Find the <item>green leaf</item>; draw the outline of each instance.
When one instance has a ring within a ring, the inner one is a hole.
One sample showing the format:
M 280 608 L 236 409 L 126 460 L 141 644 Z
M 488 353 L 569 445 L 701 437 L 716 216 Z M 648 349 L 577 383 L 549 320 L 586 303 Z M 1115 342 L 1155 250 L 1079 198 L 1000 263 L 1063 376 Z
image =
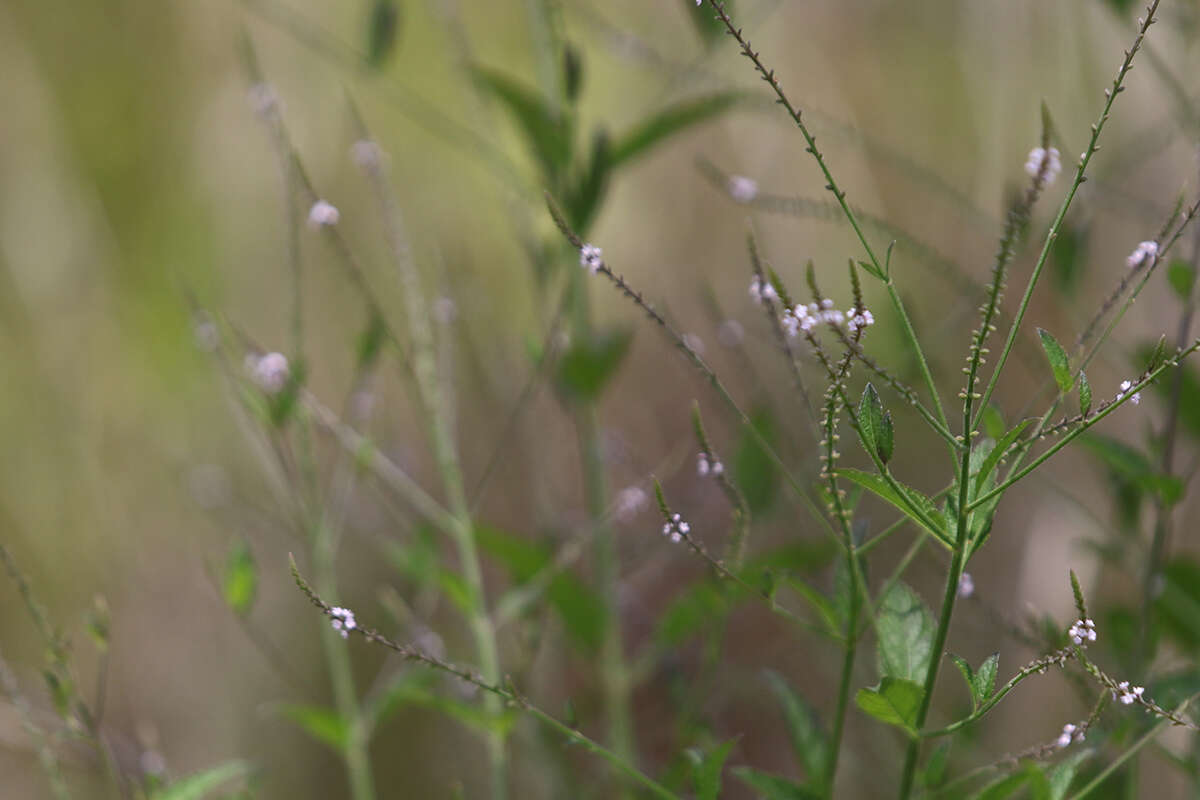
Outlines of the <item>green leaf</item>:
M 1085 228 L 1076 227 L 1068 223 L 1060 227 L 1052 253 L 1053 273 L 1057 289 L 1064 294 L 1069 295 L 1073 294 L 1087 264 L 1087 247 L 1089 231 Z
M 536 92 L 497 72 L 480 67 L 475 67 L 470 71 L 480 87 L 494 96 L 504 105 L 514 118 L 528 142 L 542 169 L 544 177 L 552 186 L 558 184 L 572 160 L 573 146 L 573 132 L 569 117 L 554 111 Z
M 724 91 L 673 105 L 650 116 L 614 142 L 611 161 L 614 167 L 622 165 L 645 154 L 654 147 L 674 135 L 723 113 L 738 103 L 748 99 L 750 95 L 741 91 Z
M 812 785 L 824 787 L 827 782 L 826 770 L 828 755 L 827 737 L 820 725 L 814 711 L 787 683 L 782 676 L 773 671 L 766 671 L 766 677 L 777 699 L 786 721 L 793 749 Z
M 879 603 L 876 624 L 877 641 L 876 646 L 878 668 L 881 675 L 923 682 L 927 674 L 931 657 L 936 626 L 932 615 L 918 595 L 902 582 L 896 582 Z
M 242 761 L 231 761 L 182 778 L 170 786 L 152 795 L 153 800 L 202 800 L 225 783 L 242 777 L 250 773 L 250 765 Z
M 1038 327 L 1037 332 L 1050 365 L 1057 385 L 1062 393 L 1070 392 L 1073 384 L 1071 371 L 1067 354 L 1054 337 L 1048 332 Z
M 963 677 L 971 697 L 972 705 L 972 711 L 977 710 L 978 704 L 974 689 L 974 670 L 965 659 L 955 654 L 951 653 L 950 658 L 959 670 Z
M 710 631 L 713 620 L 726 613 L 728 603 L 718 588 L 709 581 L 691 586 L 672 602 L 659 619 L 655 637 L 660 643 L 670 646 L 677 646 L 702 631 Z
M 1187 556 L 1179 556 L 1168 562 L 1163 571 L 1163 588 L 1155 600 L 1156 617 L 1160 620 L 1164 631 L 1179 646 L 1188 652 L 1193 653 L 1200 649 L 1200 563 Z
M 990 698 L 994 692 L 998 669 L 999 653 L 992 653 L 981 665 L 979 669 L 975 674 L 972 686 L 974 694 L 980 704 Z
M 1186 302 L 1190 299 L 1196 277 L 1195 273 L 1190 264 L 1181 259 L 1171 260 L 1167 270 L 1168 283 L 1180 299 Z
M 916 736 L 916 718 L 923 695 L 923 687 L 914 681 L 891 677 L 884 677 L 876 688 L 861 688 L 856 694 L 855 702 L 862 711 L 887 724 L 898 726 L 912 736 Z
M 233 613 L 244 618 L 251 610 L 257 593 L 258 579 L 257 568 L 248 544 L 240 538 L 233 543 L 227 556 L 221 580 L 224 600 Z
M 896 491 L 885 479 L 878 475 L 850 468 L 838 467 L 837 474 L 865 488 L 892 505 L 934 536 L 947 547 L 952 547 L 953 543 L 941 525 L 941 515 L 930 499 L 916 490 L 897 482 L 900 492 Z
M 981 493 L 982 488 L 994 470 L 1027 426 L 1031 423 L 1033 419 L 1026 419 L 1019 423 L 1001 437 L 984 459 L 977 473 L 976 482 L 976 494 Z
M 288 704 L 279 707 L 279 712 L 315 739 L 327 745 L 339 754 L 343 752 L 348 741 L 349 727 L 346 721 L 333 709 L 311 705 Z
M 479 705 L 436 690 L 437 676 L 426 671 L 399 673 L 394 681 L 384 689 L 366 710 L 373 730 L 399 710 L 408 707 L 417 707 L 431 710 L 456 721 L 470 729 L 488 734 L 492 733 L 507 734 L 517 722 L 517 710 L 506 709 L 494 715 Z
M 564 93 L 569 103 L 573 103 L 577 100 L 583 83 L 583 65 L 579 49 L 570 44 L 564 44 L 563 49 L 563 77 Z
M 1200 375 L 1195 366 L 1186 362 L 1182 362 L 1173 368 L 1169 379 L 1154 382 L 1151 387 L 1162 399 L 1170 399 L 1178 379 L 1180 393 L 1178 406 L 1179 420 L 1182 426 L 1192 437 L 1200 439 Z M 1147 362 L 1153 349 L 1153 345 L 1147 345 L 1138 349 L 1139 360 L 1143 363 Z
M 1087 750 L 1079 750 L 1073 754 L 1057 764 L 1047 772 L 1048 790 L 1047 800 L 1064 800 L 1082 762 L 1092 756 L 1093 751 Z
M 1080 414 L 1085 417 L 1090 413 L 1093 397 L 1091 387 L 1085 372 L 1081 370 L 1079 376 L 1079 400 Z
M 401 15 L 400 9 L 395 0 L 374 0 L 368 17 L 366 58 L 369 66 L 376 69 L 383 65 L 394 50 L 400 29 Z
M 566 394 L 581 402 L 589 402 L 597 399 L 610 379 L 615 375 L 621 363 L 627 354 L 632 340 L 632 332 L 622 329 L 595 333 L 588 337 L 580 337 L 570 345 L 559 361 L 557 375 L 559 385 Z
M 767 510 L 774 502 L 778 488 L 779 476 L 775 463 L 750 430 L 743 427 L 733 461 L 733 479 L 741 489 L 751 513 L 756 515 Z M 775 427 L 773 415 L 766 408 L 751 411 L 750 422 L 756 432 L 769 444 L 775 439 Z
M 1049 790 L 1046 779 L 1039 765 L 1035 764 L 1029 764 L 1017 772 L 999 779 L 990 784 L 975 796 L 976 800 L 1002 800 L 1013 796 L 1019 790 L 1029 786 L 1034 797 L 1044 797 Z
M 702 757 L 699 763 L 694 767 L 693 776 L 698 800 L 717 800 L 719 796 L 721 787 L 721 776 L 724 765 L 737 739 L 731 739 L 722 744 L 709 754 Z
M 887 276 L 880 270 L 875 267 L 872 263 L 861 260 L 857 262 L 858 266 L 871 275 L 881 281 L 887 282 Z
M 862 395 L 858 411 L 858 419 L 863 441 L 870 454 L 879 458 L 885 465 L 891 460 L 893 449 L 893 428 L 890 415 L 885 410 L 874 386 L 868 381 Z
M 1161 335 L 1156 343 L 1147 361 L 1145 372 L 1152 372 L 1162 364 L 1164 355 L 1166 350 L 1166 335 Z
M 948 763 L 948 758 L 952 742 L 948 739 L 937 745 L 929 756 L 921 773 L 921 781 L 925 788 L 929 789 L 936 788 L 943 781 Z
M 580 236 L 584 236 L 590 227 L 608 187 L 612 168 L 611 143 L 606 131 L 600 129 L 595 132 L 589 158 L 581 173 L 564 196 L 565 211 L 572 226 Z
M 1001 438 L 1005 431 L 1006 427 L 1002 414 L 996 406 L 990 404 L 984 412 L 982 419 L 983 427 L 987 436 L 993 439 L 997 439 Z
M 1184 486 L 1181 479 L 1175 476 L 1161 474 L 1153 463 L 1140 451 L 1114 438 L 1090 431 L 1077 438 L 1080 444 L 1094 455 L 1116 476 L 1139 487 L 1145 491 L 1156 493 L 1167 505 L 1173 505 L 1182 499 Z
M 736 777 L 755 791 L 762 800 L 819 800 L 821 793 L 789 779 L 767 773 L 748 767 L 737 767 L 732 770 Z
M 559 571 L 547 583 L 544 590 L 546 599 L 561 617 L 568 635 L 579 645 L 594 652 L 600 645 L 605 627 L 606 613 L 603 603 L 593 590 L 569 571 Z M 480 549 L 504 565 L 516 583 L 521 586 L 545 570 L 554 569 L 554 548 L 489 526 L 480 525 L 475 528 Z
M 366 327 L 359 337 L 357 348 L 357 365 L 360 370 L 368 369 L 375 364 L 386 340 L 387 328 L 382 316 L 376 312 L 371 312 Z

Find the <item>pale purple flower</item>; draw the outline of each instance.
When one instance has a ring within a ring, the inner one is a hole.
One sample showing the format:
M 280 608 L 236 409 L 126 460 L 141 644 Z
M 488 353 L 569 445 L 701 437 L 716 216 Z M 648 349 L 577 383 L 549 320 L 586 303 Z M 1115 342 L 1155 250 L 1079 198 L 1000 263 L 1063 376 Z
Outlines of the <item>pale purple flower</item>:
M 585 244 L 580 251 L 580 264 L 587 269 L 592 274 L 596 274 L 603 265 L 602 254 L 602 249 L 590 244 Z
M 750 178 L 737 175 L 729 177 L 728 184 L 728 191 L 732 199 L 739 203 L 746 204 L 751 202 L 758 196 L 758 186 L 757 182 Z
M 1024 169 L 1030 176 L 1035 178 L 1044 172 L 1044 185 L 1051 185 L 1061 171 L 1060 151 L 1053 147 L 1048 148 L 1036 147 L 1030 152 Z
M 1158 256 L 1159 246 L 1155 241 L 1144 241 L 1139 243 L 1133 252 L 1127 257 L 1126 262 L 1128 268 L 1132 269 L 1140 267 L 1148 263 L 1152 265 Z
M 269 394 L 276 394 L 286 386 L 290 373 L 288 359 L 282 353 L 273 352 L 259 357 L 249 356 L 247 360 L 254 381 L 263 391 Z
M 329 612 L 332 628 L 339 633 L 343 639 L 348 638 L 349 631 L 355 630 L 358 626 L 353 611 L 340 607 L 332 607 Z
M 340 219 L 340 213 L 336 207 L 324 200 L 317 200 L 310 209 L 308 217 L 308 223 L 309 227 L 315 229 L 326 226 L 332 226 L 337 224 Z

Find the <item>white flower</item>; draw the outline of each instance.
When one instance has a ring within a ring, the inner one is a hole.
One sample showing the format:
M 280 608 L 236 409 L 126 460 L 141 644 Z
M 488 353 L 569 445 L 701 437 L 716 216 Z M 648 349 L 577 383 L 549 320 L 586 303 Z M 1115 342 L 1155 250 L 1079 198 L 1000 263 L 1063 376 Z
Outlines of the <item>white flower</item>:
M 1128 681 L 1121 681 L 1117 686 L 1117 690 L 1113 690 L 1113 698 L 1126 705 L 1129 705 L 1141 700 L 1144 692 L 1144 687 L 1138 686 L 1131 687 Z
M 329 610 L 332 628 L 339 633 L 343 639 L 348 638 L 348 633 L 358 627 L 356 621 L 354 613 L 348 609 L 340 607 L 334 607 Z
M 1116 401 L 1121 401 L 1133 386 L 1133 382 L 1129 380 L 1125 380 L 1120 385 L 1120 389 L 1116 397 Z M 1132 404 L 1136 405 L 1140 404 L 1140 392 L 1135 392 L 1129 399 Z
M 873 315 L 868 309 L 864 309 L 860 312 L 853 308 L 846 311 L 847 321 L 847 326 L 851 333 L 870 326 L 876 323 Z
M 675 543 L 681 542 L 690 531 L 690 525 L 685 521 L 683 521 L 680 514 L 675 513 L 663 527 L 663 535 Z
M 591 274 L 596 274 L 603 265 L 602 254 L 602 249 L 590 244 L 585 244 L 580 251 L 580 265 L 588 269 Z
M 1077 620 L 1068 631 L 1068 635 L 1075 644 L 1081 646 L 1086 646 L 1084 642 L 1094 642 L 1097 638 L 1094 621 L 1089 618 Z
M 698 454 L 697 463 L 697 472 L 699 476 L 704 477 L 709 475 L 716 476 L 722 475 L 724 470 L 723 464 L 715 458 L 711 458 L 707 453 L 702 452 Z
M 757 275 L 755 275 L 751 282 L 749 289 L 749 293 L 752 299 L 760 304 L 767 301 L 777 299 L 777 294 L 773 286 L 770 282 Z
M 968 598 L 973 595 L 975 588 L 972 577 L 969 573 L 963 572 L 960 577 L 957 590 L 959 597 Z
M 288 360 L 282 353 L 273 352 L 260 357 L 248 356 L 247 361 L 254 381 L 263 391 L 269 394 L 276 394 L 286 386 L 290 373 Z
M 1024 169 L 1030 176 L 1035 178 L 1044 173 L 1044 185 L 1051 185 L 1061 171 L 1061 163 L 1059 151 L 1054 146 L 1047 149 L 1040 147 L 1036 147 L 1030 152 Z
M 628 522 L 648 506 L 648 496 L 644 490 L 634 485 L 620 490 L 616 496 L 614 512 L 619 521 Z
M 1065 748 L 1069 746 L 1076 737 L 1077 726 L 1068 722 L 1063 728 L 1061 734 L 1056 741 L 1058 748 Z M 1082 734 L 1078 737 L 1082 740 Z
M 338 224 L 340 217 L 340 213 L 336 207 L 324 200 L 317 200 L 310 209 L 308 217 L 308 224 L 310 228 L 316 229 L 325 226 L 332 226 Z
M 742 176 L 734 175 L 729 178 L 728 183 L 728 191 L 732 199 L 737 202 L 744 204 L 752 202 L 757 196 L 758 192 L 758 184 L 753 179 Z
M 1152 265 L 1157 258 L 1159 250 L 1158 244 L 1154 241 L 1144 241 L 1139 243 L 1132 253 L 1127 257 L 1126 262 L 1128 268 L 1132 269 L 1140 267 L 1148 263 Z

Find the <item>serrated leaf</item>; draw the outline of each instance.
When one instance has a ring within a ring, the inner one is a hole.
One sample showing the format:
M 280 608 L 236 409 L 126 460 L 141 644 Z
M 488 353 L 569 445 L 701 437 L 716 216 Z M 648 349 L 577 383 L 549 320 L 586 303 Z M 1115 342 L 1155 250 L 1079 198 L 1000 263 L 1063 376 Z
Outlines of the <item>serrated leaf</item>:
M 721 92 L 676 104 L 651 115 L 615 141 L 612 150 L 612 163 L 614 167 L 622 165 L 643 155 L 672 136 L 723 113 L 738 103 L 751 97 L 744 92 L 734 90 Z
M 967 686 L 969 694 L 971 698 L 973 711 L 978 708 L 978 703 L 974 689 L 974 670 L 966 659 L 955 654 L 951 653 L 950 658 L 962 675 Z
M 1091 387 L 1085 372 L 1081 370 L 1079 376 L 1079 400 L 1080 414 L 1085 417 L 1090 413 L 1093 397 Z
M 732 739 L 720 745 L 715 750 L 701 758 L 700 763 L 694 767 L 693 776 L 698 800 L 717 800 L 721 787 L 721 776 L 724 765 L 737 739 Z
M 917 681 L 924 680 L 929 667 L 936 627 L 932 615 L 919 596 L 902 582 L 897 582 L 881 600 L 877 610 L 876 630 L 877 638 L 876 648 L 878 669 L 881 675 Z
M 242 761 L 232 761 L 202 771 L 180 779 L 168 787 L 153 794 L 153 800 L 202 800 L 226 783 L 250 774 L 250 765 Z
M 861 486 L 892 505 L 930 533 L 947 547 L 952 547 L 953 543 L 944 529 L 940 527 L 941 515 L 930 499 L 918 491 L 897 482 L 899 493 L 881 476 L 850 468 L 838 467 L 837 474 Z
M 821 793 L 789 779 L 763 772 L 750 767 L 738 767 L 733 769 L 733 774 L 740 780 L 758 793 L 760 800 L 819 800 Z
M 582 402 L 590 402 L 598 398 L 609 381 L 614 376 L 629 350 L 633 332 L 623 329 L 596 333 L 588 337 L 582 337 L 572 342 L 557 364 L 557 377 L 560 388 L 571 397 Z
M 1038 327 L 1037 332 L 1050 365 L 1057 385 L 1062 393 L 1069 392 L 1073 384 L 1068 356 L 1056 339 L 1048 332 Z
M 552 186 L 557 185 L 571 162 L 573 147 L 573 132 L 569 117 L 555 112 L 537 92 L 502 74 L 482 67 L 474 67 L 471 71 L 477 83 L 503 104 L 520 127 L 541 167 L 545 178 Z
M 972 687 L 975 698 L 981 704 L 992 696 L 998 672 L 999 653 L 994 653 L 984 660 L 975 674 L 972 683 Z
M 902 728 L 910 735 L 916 735 L 916 719 L 923 696 L 923 688 L 917 683 L 910 680 L 885 676 L 877 687 L 860 689 L 856 694 L 856 703 L 861 710 L 882 722 Z
M 1180 299 L 1186 302 L 1190 299 L 1196 277 L 1195 273 L 1190 264 L 1180 258 L 1171 261 L 1167 269 L 1168 283 Z
M 778 701 L 786 722 L 795 755 L 804 768 L 805 773 L 810 782 L 816 786 L 825 786 L 827 781 L 826 771 L 828 755 L 828 745 L 827 738 L 818 721 L 814 710 L 797 694 L 777 672 L 767 671 L 766 678 Z
M 868 382 L 863 392 L 858 409 L 858 420 L 863 442 L 873 456 L 877 457 L 886 465 L 891 458 L 893 447 L 893 433 L 891 421 L 873 384 Z
M 315 739 L 330 747 L 339 754 L 344 751 L 349 733 L 349 727 L 346 721 L 333 709 L 312 705 L 289 704 L 281 706 L 278 710 L 281 715 L 295 724 Z
M 233 543 L 227 556 L 221 579 L 223 597 L 228 607 L 237 615 L 243 617 L 249 613 L 256 598 L 258 582 L 258 571 L 251 551 L 246 541 L 238 539 Z

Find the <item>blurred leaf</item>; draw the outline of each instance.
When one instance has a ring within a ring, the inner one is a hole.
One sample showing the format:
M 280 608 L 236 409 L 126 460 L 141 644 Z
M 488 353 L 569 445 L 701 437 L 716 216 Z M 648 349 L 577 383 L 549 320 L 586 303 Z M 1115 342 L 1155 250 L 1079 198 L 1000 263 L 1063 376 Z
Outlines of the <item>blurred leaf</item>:
M 425 538 L 433 532 L 427 530 L 406 545 L 391 543 L 386 551 L 396 569 L 422 587 L 434 582 L 459 611 L 470 615 L 474 607 L 473 590 L 470 585 L 462 576 L 440 563 L 436 547 Z
M 1037 332 L 1041 340 L 1042 346 L 1049 362 L 1056 382 L 1061 392 L 1065 394 L 1070 391 L 1073 385 L 1072 376 L 1068 356 L 1056 339 L 1048 332 L 1038 327 Z
M 977 673 L 964 658 L 951 653 L 951 658 L 965 679 L 971 698 L 973 710 L 977 710 L 993 693 L 998 666 L 999 653 L 989 656 L 981 665 Z
M 563 620 L 568 635 L 580 645 L 591 650 L 598 648 L 602 640 L 606 617 L 603 603 L 590 588 L 569 571 L 560 571 L 550 580 L 546 590 L 546 598 Z M 523 584 L 544 570 L 553 567 L 555 552 L 549 547 L 492 527 L 479 525 L 476 529 L 477 540 L 481 549 L 504 565 L 517 583 Z
M 348 723 L 333 709 L 311 705 L 287 704 L 278 708 L 280 713 L 314 738 L 330 747 L 339 754 L 344 752 L 349 731 Z
M 895 491 L 881 476 L 850 468 L 840 467 L 836 470 L 838 475 L 862 486 L 892 505 L 911 519 L 917 524 L 931 533 L 941 542 L 948 547 L 953 547 L 953 542 L 943 529 L 933 526 L 943 518 L 930 499 L 916 490 L 896 482 L 904 496 Z M 915 513 L 910 506 L 915 506 L 921 513 L 925 519 Z
M 873 455 L 877 457 L 886 465 L 890 460 L 893 452 L 893 428 L 890 416 L 884 409 L 882 402 L 873 384 L 868 381 L 862 395 L 858 411 L 858 420 L 864 442 Z
M 1145 372 L 1151 372 L 1162 364 L 1166 348 L 1166 335 L 1160 335 L 1147 360 Z
M 577 99 L 582 86 L 583 76 L 583 67 L 582 58 L 578 49 L 572 45 L 566 44 L 563 48 L 563 82 L 566 99 L 573 104 Z
M 769 774 L 750 767 L 737 767 L 732 770 L 735 776 L 758 793 L 758 796 L 764 800 L 818 800 L 822 797 L 820 793 L 803 785 L 786 778 Z
M 367 325 L 359 337 L 357 349 L 357 368 L 365 371 L 374 365 L 386 340 L 387 332 L 387 327 L 382 317 L 379 313 L 372 311 L 368 319 Z
M 1200 648 L 1200 563 L 1187 556 L 1178 556 L 1167 563 L 1162 574 L 1162 590 L 1155 600 L 1155 609 L 1166 633 L 1180 646 L 1192 654 Z
M 758 514 L 770 507 L 776 496 L 778 485 L 778 472 L 773 461 L 749 430 L 743 428 L 733 462 L 733 474 L 735 482 L 741 489 L 752 514 Z M 750 423 L 766 442 L 774 442 L 776 434 L 773 415 L 766 409 L 756 409 L 750 413 Z
M 828 565 L 839 552 L 838 545 L 829 539 L 823 538 L 810 541 L 793 542 L 773 549 L 760 552 L 749 557 L 743 569 L 745 576 L 767 568 L 804 571 L 813 571 Z
M 695 26 L 698 33 L 708 46 L 721 38 L 727 32 L 725 27 L 705 1 L 699 8 L 693 0 L 683 0 L 686 13 Z M 735 14 L 735 0 L 726 0 L 724 4 L 728 14 Z
M 224 764 L 199 772 L 176 781 L 170 786 L 152 795 L 154 800 L 202 800 L 222 785 L 230 781 L 247 775 L 250 771 L 250 765 L 241 761 L 231 761 Z
M 994 405 L 989 404 L 983 415 L 982 422 L 984 430 L 989 437 L 997 440 L 1001 438 L 1006 429 L 1005 423 L 1002 415 L 998 408 Z
M 877 641 L 876 645 L 878 669 L 881 675 L 918 681 L 924 680 L 928 670 L 932 652 L 935 624 L 931 614 L 918 595 L 902 582 L 896 582 L 879 603 L 876 626 Z
M 102 653 L 107 652 L 110 643 L 111 623 L 110 609 L 104 596 L 97 593 L 93 600 L 93 607 L 85 614 L 85 627 L 97 650 Z
M 580 236 L 585 236 L 604 197 L 608 186 L 612 166 L 610 141 L 606 131 L 598 129 L 593 137 L 591 153 L 581 175 L 565 194 L 563 200 L 566 214 L 572 226 Z
M 703 582 L 690 587 L 680 594 L 669 606 L 659 619 L 655 638 L 662 644 L 673 646 L 679 645 L 700 631 L 706 630 L 711 626 L 713 621 L 725 613 L 728 605 L 725 598 L 716 586 L 709 582 Z
M 836 607 L 833 603 L 817 590 L 798 578 L 786 575 L 785 580 L 787 586 L 798 593 L 813 606 L 825 628 L 833 636 L 838 637 L 842 636 L 843 629 L 842 621 L 845 615 L 845 609 Z
M 722 782 L 721 777 L 724 765 L 737 740 L 730 739 L 719 746 L 709 754 L 702 756 L 698 764 L 693 768 L 693 776 L 698 800 L 716 800 L 719 796 Z
M 375 69 L 382 66 L 394 50 L 400 29 L 401 11 L 395 0 L 373 0 L 368 19 L 366 57 L 368 65 Z
M 303 359 L 297 357 L 292 361 L 285 385 L 279 392 L 266 396 L 268 418 L 273 427 L 282 428 L 289 421 L 297 406 L 301 390 L 304 386 L 307 372 L 307 366 Z
M 651 149 L 676 134 L 719 115 L 740 102 L 749 99 L 750 95 L 741 91 L 724 91 L 673 105 L 650 116 L 614 142 L 611 159 L 613 167 L 620 166 L 645 154 Z
M 977 473 L 976 481 L 975 494 L 982 494 L 983 487 L 992 472 L 1028 425 L 1033 421 L 1025 418 L 1000 438 L 986 456 Z
M 1033 798 L 1043 798 L 1049 795 L 1049 785 L 1040 766 L 1036 764 L 1028 764 L 1021 770 L 1013 774 L 1000 778 L 987 786 L 979 794 L 975 795 L 976 800 L 1002 800 L 1013 796 L 1017 791 L 1029 786 Z
M 861 710 L 884 723 L 900 727 L 912 736 L 916 734 L 916 718 L 923 695 L 923 688 L 915 681 L 885 676 L 877 687 L 860 689 L 855 696 L 856 703 Z
M 1079 390 L 1079 400 L 1080 414 L 1085 417 L 1090 413 L 1093 397 L 1091 387 L 1085 372 L 1081 370 L 1079 377 L 1080 381 Z
M 1052 252 L 1053 273 L 1058 290 L 1065 294 L 1072 294 L 1077 287 L 1081 276 L 1087 264 L 1087 254 L 1088 230 L 1066 223 L 1061 227 Z
M 581 402 L 593 401 L 600 396 L 605 385 L 613 377 L 629 349 L 633 334 L 627 330 L 615 330 L 608 332 L 597 332 L 588 337 L 581 336 L 572 341 L 566 352 L 561 357 L 557 365 L 557 375 L 559 386 L 572 398 Z
M 436 675 L 423 671 L 418 673 L 408 672 L 400 673 L 395 681 L 383 691 L 368 710 L 374 727 L 381 724 L 400 709 L 413 706 L 432 710 L 458 722 L 471 729 L 481 732 L 507 734 L 516 722 L 518 712 L 514 709 L 505 709 L 495 716 L 481 706 L 448 693 L 436 691 Z
M 222 578 L 222 592 L 225 602 L 236 615 L 243 617 L 249 613 L 256 598 L 258 582 L 258 572 L 251 550 L 244 540 L 239 539 L 234 541 L 227 556 Z
M 780 708 L 785 718 L 794 752 L 811 784 L 823 788 L 827 783 L 826 771 L 828 755 L 827 735 L 822 729 L 814 711 L 787 683 L 777 672 L 767 670 L 766 678 L 778 700 Z
M 1093 432 L 1089 432 L 1079 437 L 1078 441 L 1104 464 L 1110 471 L 1146 491 L 1155 493 L 1168 505 L 1175 505 L 1183 496 L 1183 483 L 1179 477 L 1160 474 L 1150 460 L 1138 450 L 1116 439 Z
M 929 756 L 921 773 L 921 781 L 925 788 L 930 789 L 935 788 L 940 785 L 945 776 L 949 753 L 953 740 L 947 739 L 936 746 Z
M 498 99 L 511 113 L 521 129 L 541 167 L 545 178 L 549 184 L 556 187 L 571 162 L 573 150 L 573 130 L 568 117 L 558 114 L 534 91 L 499 73 L 477 66 L 472 69 L 472 73 L 479 85 Z
M 1112 11 L 1121 16 L 1128 16 L 1129 12 L 1134 6 L 1137 0 L 1102 0 Z
M 1190 299 L 1196 276 L 1194 271 L 1189 263 L 1181 259 L 1175 259 L 1170 262 L 1167 271 L 1167 276 L 1169 284 L 1179 298 L 1185 302 Z
M 1079 765 L 1094 753 L 1090 750 L 1079 750 L 1061 761 L 1047 772 L 1048 786 L 1047 800 L 1064 800 L 1071 785 L 1078 771 Z
M 1194 365 L 1188 362 L 1182 362 L 1161 379 L 1150 385 L 1161 398 L 1168 399 L 1173 395 L 1175 382 L 1178 378 L 1180 384 L 1180 401 L 1178 407 L 1179 420 L 1184 429 L 1193 437 L 1200 439 L 1200 375 Z M 1153 345 L 1147 345 L 1138 349 L 1139 362 L 1147 362 L 1153 350 Z

